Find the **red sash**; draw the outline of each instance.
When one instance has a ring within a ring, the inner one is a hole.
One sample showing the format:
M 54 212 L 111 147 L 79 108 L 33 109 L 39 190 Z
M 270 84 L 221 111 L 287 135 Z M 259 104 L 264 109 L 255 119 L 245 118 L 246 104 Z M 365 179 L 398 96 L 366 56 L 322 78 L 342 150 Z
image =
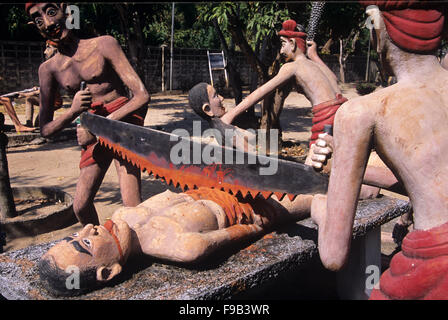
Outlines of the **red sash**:
M 312 144 L 314 144 L 320 133 L 323 133 L 324 126 L 328 124 L 333 125 L 334 121 L 335 114 L 338 109 L 342 104 L 348 100 L 348 99 L 344 97 L 340 94 L 337 94 L 336 98 L 334 99 L 317 105 L 312 108 L 313 117 L 312 121 L 313 125 L 311 129 L 312 135 L 311 134 L 310 148 Z
M 115 100 L 109 103 L 105 104 L 101 102 L 96 102 L 92 103 L 91 108 L 88 112 L 102 116 L 106 116 L 112 113 L 120 108 L 127 103 L 129 99 L 125 97 L 120 97 Z M 97 155 L 93 155 L 97 145 L 97 142 L 91 144 L 84 147 L 81 152 L 81 159 L 79 165 L 80 169 L 91 165 L 98 162 L 96 160 Z M 144 121 L 144 117 L 140 114 L 139 109 L 133 113 L 124 117 L 121 121 L 137 125 L 143 126 Z
M 390 264 L 390 268 L 385 271 L 381 277 L 380 282 L 380 290 L 374 289 L 370 297 L 371 300 L 410 299 L 448 299 L 448 222 L 442 225 L 425 231 L 421 230 L 416 230 L 410 233 L 403 239 L 402 250 L 393 257 Z

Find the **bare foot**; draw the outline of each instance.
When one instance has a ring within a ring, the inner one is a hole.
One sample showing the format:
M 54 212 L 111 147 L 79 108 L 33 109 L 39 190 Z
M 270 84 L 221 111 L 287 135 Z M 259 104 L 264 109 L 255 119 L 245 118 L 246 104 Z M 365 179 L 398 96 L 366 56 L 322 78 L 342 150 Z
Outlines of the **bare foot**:
M 36 130 L 37 128 L 28 127 L 23 125 L 19 126 L 15 126 L 15 128 L 18 133 L 23 132 L 31 132 Z

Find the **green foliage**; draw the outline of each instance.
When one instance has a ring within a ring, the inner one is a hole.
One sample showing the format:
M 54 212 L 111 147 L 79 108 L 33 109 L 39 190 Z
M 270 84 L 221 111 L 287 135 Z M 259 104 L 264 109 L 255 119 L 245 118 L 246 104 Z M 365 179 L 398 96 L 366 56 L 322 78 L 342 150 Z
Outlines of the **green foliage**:
M 363 27 L 364 22 L 367 17 L 363 6 L 356 2 L 331 2 L 327 1 L 325 8 L 318 27 L 318 31 L 316 35 L 316 42 L 322 46 L 331 37 L 335 42 L 331 53 L 339 53 L 339 49 L 337 41 L 339 38 L 346 40 L 346 49 L 351 50 L 353 34 L 361 28 L 357 46 L 355 47 L 355 51 L 350 53 L 361 54 L 366 54 L 367 52 L 369 37 L 368 29 Z
M 22 23 L 25 21 L 24 16 L 24 10 L 19 9 L 18 7 L 14 6 L 8 11 L 8 15 L 7 19 L 8 23 L 8 30 L 11 35 L 14 35 L 20 28 Z
M 257 1 L 243 2 L 226 2 L 175 3 L 175 26 L 174 43 L 175 47 L 205 48 L 220 48 L 220 42 L 215 30 L 212 26 L 211 21 L 216 18 L 227 42 L 231 47 L 233 39 L 228 31 L 228 27 L 234 17 L 238 18 L 242 24 L 244 33 L 248 43 L 254 49 L 263 39 L 271 37 L 275 32 L 279 30 L 283 21 L 290 18 L 307 27 L 311 7 L 310 2 L 261 2 Z M 365 19 L 364 8 L 355 2 L 332 2 L 328 1 L 318 27 L 315 40 L 321 47 L 330 37 L 337 41 L 339 36 L 346 37 L 353 28 L 358 28 L 359 23 Z M 139 16 L 144 40 L 146 45 L 158 46 L 170 43 L 171 33 L 171 16 L 172 2 L 159 3 L 126 3 L 128 10 L 136 12 Z M 81 28 L 78 32 L 80 36 L 86 37 L 104 34 L 109 34 L 117 38 L 123 45 L 126 41 L 120 23 L 119 15 L 115 5 L 111 3 L 96 3 L 74 2 L 80 7 Z M 25 12 L 23 4 L 2 4 L 0 12 L 0 35 L 3 40 L 25 40 L 41 41 L 42 39 L 34 26 L 26 25 L 29 20 Z M 368 45 L 368 29 L 361 32 L 355 54 L 366 54 Z M 338 53 L 338 46 L 336 42 L 331 53 Z
M 278 31 L 279 27 L 283 21 L 289 19 L 290 15 L 288 9 L 274 2 L 218 2 L 220 3 L 207 4 L 201 5 L 199 20 L 208 23 L 216 19 L 221 29 L 224 33 L 229 43 L 230 41 L 230 35 L 227 31 L 230 23 L 236 19 L 240 20 L 245 29 L 245 33 L 247 41 L 255 50 L 255 45 L 267 37 L 270 37 Z
M 175 26 L 174 43 L 175 47 L 206 48 L 219 48 L 219 40 L 211 26 L 204 26 L 198 19 L 198 8 L 202 5 L 191 3 L 175 3 Z M 73 2 L 80 8 L 81 30 L 76 31 L 80 37 L 89 37 L 107 34 L 114 36 L 123 46 L 126 41 L 120 22 L 119 14 L 114 4 L 102 3 L 93 3 Z M 139 16 L 144 40 L 146 45 L 158 46 L 170 43 L 171 35 L 171 17 L 172 3 L 162 3 L 144 3 L 126 4 L 129 12 L 136 12 Z M 0 21 L 1 39 L 25 41 L 29 40 L 38 41 L 43 40 L 34 26 L 27 25 L 29 19 L 24 9 L 24 4 L 15 4 L 9 5 L 1 4 Z M 130 33 L 135 32 L 130 24 Z
M 248 16 L 247 29 L 248 33 L 253 35 L 253 43 L 257 43 L 263 39 L 267 37 L 269 38 L 274 35 L 277 31 L 279 25 L 284 21 L 291 18 L 289 12 L 287 8 L 281 9 L 278 4 L 274 2 L 266 3 L 255 2 L 253 3 L 248 3 Z
M 0 4 L 0 30 L 1 39 L 8 40 L 21 40 L 25 38 L 31 41 L 41 41 L 41 37 L 34 26 L 27 24 L 30 20 L 26 13 L 24 9 L 24 4 Z

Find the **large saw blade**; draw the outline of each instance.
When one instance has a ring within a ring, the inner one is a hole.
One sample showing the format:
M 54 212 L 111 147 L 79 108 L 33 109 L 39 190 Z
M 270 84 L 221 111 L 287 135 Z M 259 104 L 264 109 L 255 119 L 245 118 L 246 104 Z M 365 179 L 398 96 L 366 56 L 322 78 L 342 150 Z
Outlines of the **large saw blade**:
M 109 119 L 86 112 L 81 115 L 81 125 L 97 136 L 99 143 L 113 150 L 121 157 L 157 178 L 162 178 L 167 183 L 183 189 L 192 189 L 202 187 L 218 188 L 236 195 L 240 192 L 243 197 L 251 196 L 255 197 L 261 194 L 267 200 L 273 193 L 281 200 L 286 194 L 292 201 L 297 194 L 304 194 L 327 193 L 328 176 L 315 172 L 312 167 L 299 163 L 264 155 L 257 155 L 230 148 L 195 141 L 185 137 Z M 213 163 L 206 163 L 201 156 L 207 150 L 212 149 L 216 157 Z M 178 160 L 181 153 L 182 161 Z

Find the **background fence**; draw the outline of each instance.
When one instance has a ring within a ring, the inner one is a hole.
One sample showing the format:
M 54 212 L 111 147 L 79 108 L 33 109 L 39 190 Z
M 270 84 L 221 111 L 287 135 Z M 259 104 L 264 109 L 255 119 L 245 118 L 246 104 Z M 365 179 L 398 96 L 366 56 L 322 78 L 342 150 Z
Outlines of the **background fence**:
M 38 76 L 38 67 L 44 60 L 43 52 L 45 48 L 45 42 L 28 42 L 0 41 L 0 94 L 24 89 L 39 85 Z M 210 82 L 210 77 L 208 67 L 207 49 L 197 49 L 175 48 L 173 55 L 173 74 L 172 89 L 186 91 L 199 82 Z M 170 52 L 169 48 L 154 47 L 148 46 L 145 56 L 142 62 L 144 66 L 144 73 L 143 80 L 149 92 L 153 93 L 162 91 L 162 69 L 164 69 L 164 90 L 170 90 Z M 365 77 L 366 63 L 366 57 L 351 56 L 347 61 L 346 82 L 363 81 Z M 237 68 L 241 74 L 243 85 L 249 85 L 251 76 L 251 69 L 242 53 L 236 57 Z M 339 78 L 339 65 L 337 56 L 323 56 L 322 58 Z M 220 85 L 224 85 L 224 72 L 214 71 L 214 82 Z M 210 50 L 214 52 L 221 52 L 218 50 Z M 375 70 L 373 64 L 370 70 Z

